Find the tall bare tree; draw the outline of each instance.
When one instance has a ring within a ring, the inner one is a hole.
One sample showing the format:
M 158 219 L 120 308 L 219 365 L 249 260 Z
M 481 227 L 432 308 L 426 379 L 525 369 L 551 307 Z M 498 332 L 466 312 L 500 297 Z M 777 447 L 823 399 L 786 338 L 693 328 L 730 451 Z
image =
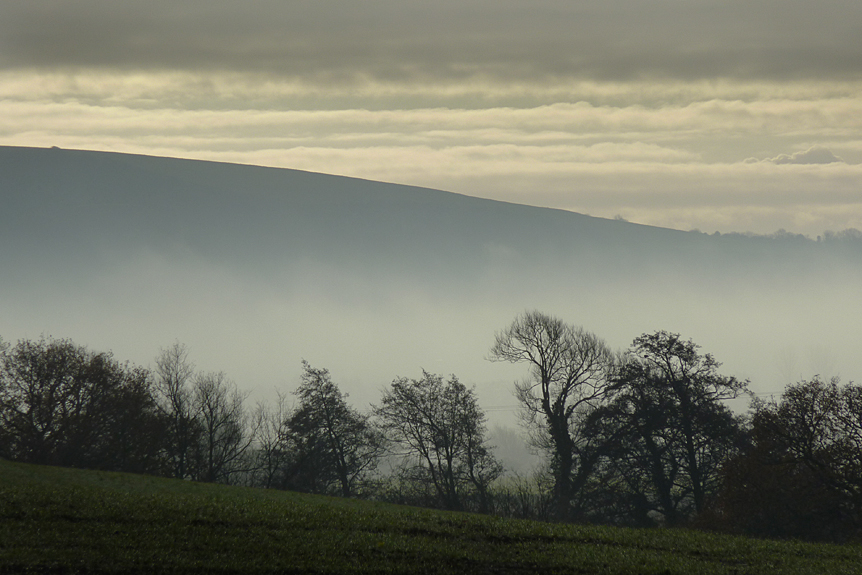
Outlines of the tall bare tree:
M 248 421 L 244 406 L 245 395 L 239 391 L 234 383 L 228 379 L 222 371 L 196 375 L 193 385 L 195 409 L 197 413 L 201 433 L 200 440 L 201 466 L 198 479 L 209 482 L 219 482 L 230 483 L 236 473 L 247 470 L 244 459 L 253 440 L 253 434 L 248 427 Z
M 166 456 L 169 476 L 182 479 L 191 478 L 196 474 L 197 452 L 201 431 L 198 420 L 198 406 L 195 402 L 192 388 L 195 366 L 190 360 L 188 348 L 183 344 L 176 342 L 169 347 L 161 349 L 159 356 L 155 360 L 156 389 L 159 407 L 166 418 L 168 423 L 166 431 Z
M 251 486 L 267 488 L 286 488 L 285 470 L 290 459 L 288 441 L 289 431 L 287 425 L 290 414 L 286 396 L 280 392 L 273 407 L 266 403 L 258 403 L 252 414 L 252 428 L 256 430 L 253 447 L 254 451 L 253 456 L 254 460 L 251 481 Z
M 524 421 L 531 431 L 534 444 L 549 453 L 554 481 L 553 494 L 559 520 L 571 519 L 573 497 L 586 483 L 598 457 L 598 448 L 583 430 L 589 412 L 605 400 L 611 388 L 609 376 L 614 357 L 607 345 L 598 337 L 580 327 L 570 325 L 557 318 L 532 310 L 518 316 L 509 327 L 497 333 L 490 354 L 490 360 L 528 364 L 530 377 L 515 384 L 515 395 L 521 405 Z

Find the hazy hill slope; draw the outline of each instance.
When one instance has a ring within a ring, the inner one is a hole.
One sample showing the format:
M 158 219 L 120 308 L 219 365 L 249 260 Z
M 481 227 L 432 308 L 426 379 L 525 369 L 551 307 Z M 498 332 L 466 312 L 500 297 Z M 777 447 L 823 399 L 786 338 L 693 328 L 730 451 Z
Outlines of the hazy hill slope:
M 62 237 L 81 243 L 81 247 L 100 247 L 107 241 L 133 245 L 145 244 L 160 248 L 182 243 L 219 258 L 231 255 L 246 257 L 255 252 L 264 253 L 317 254 L 345 258 L 388 254 L 396 254 L 410 261 L 449 251 L 448 257 L 476 258 L 486 244 L 505 246 L 535 259 L 586 251 L 586 242 L 637 251 L 644 241 L 659 242 L 661 248 L 680 240 L 678 232 L 612 222 L 576 214 L 484 200 L 440 191 L 300 171 L 128 155 L 51 149 L 1 148 L 0 156 L 5 204 L 4 229 L 31 235 L 42 249 L 56 250 Z M 77 247 L 63 242 L 66 249 Z
M 0 147 L 0 335 L 10 339 L 47 332 L 75 338 L 144 363 L 162 346 L 178 338 L 198 348 L 210 369 L 225 369 L 247 387 L 280 385 L 302 357 L 335 368 L 333 373 L 373 386 L 420 368 L 465 374 L 479 383 L 511 378 L 512 373 L 483 360 L 493 334 L 523 309 L 537 307 L 584 325 L 622 346 L 644 331 L 668 328 L 693 338 L 743 376 L 765 377 L 775 371 L 776 354 L 790 348 L 800 371 L 807 369 L 814 346 L 824 346 L 836 367 L 852 378 L 861 369 L 850 349 L 858 349 L 862 307 L 856 294 L 862 274 L 862 243 L 716 236 L 662 229 L 561 211 L 497 202 L 434 190 L 290 170 L 86 151 Z M 278 368 L 272 361 L 273 349 L 282 350 Z
M 261 272 L 277 263 L 322 257 L 337 265 L 376 270 L 474 273 L 504 257 L 519 265 L 583 266 L 622 276 L 659 266 L 686 267 L 695 275 L 726 267 L 755 266 L 763 273 L 779 271 L 786 264 L 818 265 L 837 255 L 813 243 L 725 237 L 719 238 L 601 219 L 574 213 L 491 201 L 435 190 L 290 170 L 96 152 L 2 147 L 0 153 L 4 210 L 0 221 L 6 241 L 26 242 L 26 248 L 45 258 L 79 259 L 146 247 L 159 251 L 186 248 L 207 258 L 255 267 Z

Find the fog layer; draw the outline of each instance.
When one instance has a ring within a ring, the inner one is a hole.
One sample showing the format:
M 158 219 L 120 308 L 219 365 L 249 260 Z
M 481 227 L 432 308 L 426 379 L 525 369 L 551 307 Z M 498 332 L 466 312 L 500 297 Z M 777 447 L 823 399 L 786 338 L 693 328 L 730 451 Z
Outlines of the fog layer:
M 359 408 L 378 399 L 380 389 L 396 376 L 418 377 L 422 370 L 455 375 L 476 388 L 493 421 L 514 422 L 512 382 L 526 375 L 520 367 L 491 363 L 485 359 L 495 333 L 525 309 L 538 309 L 593 331 L 621 349 L 642 333 L 662 329 L 682 333 L 724 363 L 723 372 L 750 380 L 756 393 L 780 391 L 786 383 L 815 374 L 859 380 L 862 367 L 858 352 L 862 319 L 862 240 L 855 238 L 752 237 L 676 231 L 418 188 L 289 170 L 106 153 L 0 147 L 0 184 L 4 206 L 0 215 L 0 335 L 8 342 L 50 333 L 147 366 L 160 349 L 178 340 L 188 345 L 199 368 L 223 371 L 259 399 L 295 389 L 302 359 L 329 370 Z

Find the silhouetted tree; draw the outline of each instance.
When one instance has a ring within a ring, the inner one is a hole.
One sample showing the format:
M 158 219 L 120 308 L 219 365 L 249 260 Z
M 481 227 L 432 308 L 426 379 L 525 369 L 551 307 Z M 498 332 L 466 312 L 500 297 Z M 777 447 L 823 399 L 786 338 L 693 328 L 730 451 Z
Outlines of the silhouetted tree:
M 502 473 L 502 467 L 493 456 L 485 441 L 485 415 L 479 407 L 473 390 L 467 388 L 454 375 L 445 383 L 442 377 L 424 371 L 421 379 L 396 378 L 383 394 L 380 404 L 373 409 L 388 440 L 399 449 L 396 454 L 404 457 L 404 474 L 421 486 L 430 486 L 439 505 L 449 509 L 463 509 L 466 495 L 476 495 L 480 511 L 488 508 L 488 486 Z
M 251 485 L 257 487 L 286 489 L 288 484 L 287 469 L 291 456 L 289 449 L 289 433 L 287 425 L 290 414 L 285 395 L 278 394 L 275 405 L 271 406 L 265 403 L 258 403 L 252 415 L 252 428 L 256 430 L 254 441 Z
M 178 342 L 167 348 L 162 349 L 155 361 L 155 387 L 157 403 L 166 421 L 164 432 L 165 457 L 168 475 L 175 478 L 184 479 L 196 477 L 200 457 L 199 447 L 202 431 L 198 417 L 198 405 L 194 400 L 192 385 L 195 370 L 194 365 L 189 359 L 188 347 Z
M 851 384 L 841 386 L 837 377 L 825 382 L 816 377 L 811 380 L 788 386 L 782 395 L 780 402 L 760 403 L 756 405 L 754 424 L 757 429 L 768 430 L 773 439 L 783 445 L 792 457 L 808 466 L 821 480 L 824 484 L 840 493 L 849 500 L 862 505 L 862 387 Z
M 300 386 L 296 391 L 299 401 L 297 408 L 288 418 L 286 426 L 295 454 L 294 484 L 309 491 L 327 493 L 335 484 L 343 497 L 356 495 L 357 486 L 369 472 L 375 468 L 382 451 L 382 436 L 372 425 L 367 417 L 348 406 L 346 397 L 332 380 L 328 370 L 314 368 L 303 360 L 303 372 Z
M 719 492 L 709 503 L 707 511 L 696 521 L 697 527 L 753 536 L 776 538 L 790 538 L 829 541 L 843 541 L 859 535 L 859 525 L 855 522 L 840 493 L 828 487 L 809 467 L 789 453 L 785 445 L 768 430 L 756 424 L 751 430 L 752 442 L 748 448 L 724 465 L 721 471 L 721 487 Z
M 160 450 L 161 424 L 152 396 L 151 381 L 147 371 L 118 363 L 109 353 L 94 353 L 69 341 L 42 338 L 38 341 L 21 340 L 15 347 L 0 352 L 0 448 L 7 458 L 33 463 L 140 472 L 157 472 Z
M 603 437 L 606 461 L 616 472 L 616 479 L 609 484 L 618 489 L 617 497 L 623 497 L 635 524 L 648 524 L 653 513 L 660 513 L 665 524 L 673 525 L 704 510 L 709 496 L 717 491 L 720 466 L 738 452 L 744 440 L 741 422 L 722 401 L 737 397 L 746 390 L 747 382 L 718 374 L 719 363 L 709 354 L 701 355 L 693 342 L 682 340 L 678 334 L 661 331 L 636 338 L 626 360 L 617 376 L 618 389 L 612 401 L 592 414 L 593 430 Z
M 193 384 L 193 399 L 200 428 L 200 466 L 197 479 L 208 482 L 219 482 L 230 483 L 234 474 L 249 470 L 244 459 L 253 440 L 253 432 L 248 429 L 248 423 L 243 403 L 245 398 L 232 381 L 228 380 L 223 371 L 196 375 Z
M 827 382 L 816 377 L 787 387 L 779 401 L 755 402 L 751 433 L 753 446 L 725 468 L 723 490 L 715 502 L 713 524 L 732 531 L 771 537 L 794 537 L 819 540 L 844 541 L 862 536 L 862 387 L 851 384 L 842 386 L 836 377 Z
M 506 329 L 496 334 L 490 356 L 491 360 L 528 364 L 531 378 L 516 384 L 516 396 L 522 407 L 525 422 L 532 431 L 533 444 L 550 454 L 554 483 L 553 492 L 558 520 L 571 520 L 573 499 L 587 483 L 599 456 L 598 445 L 585 429 L 588 414 L 605 401 L 612 388 L 609 377 L 614 362 L 613 354 L 601 339 L 579 327 L 569 325 L 557 318 L 533 311 L 520 316 Z

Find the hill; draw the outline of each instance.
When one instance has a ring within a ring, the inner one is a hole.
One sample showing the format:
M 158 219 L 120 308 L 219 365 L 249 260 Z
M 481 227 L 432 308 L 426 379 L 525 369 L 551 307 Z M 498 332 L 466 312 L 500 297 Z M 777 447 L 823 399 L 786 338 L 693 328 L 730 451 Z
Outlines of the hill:
M 640 530 L 544 524 L 290 493 L 196 483 L 142 476 L 25 465 L 0 460 L 0 573 L 545 573 L 858 573 L 862 565 L 862 547 L 759 541 L 680 530 Z
M 816 373 L 859 378 L 862 362 L 857 352 L 862 316 L 862 240 L 816 241 L 788 235 L 770 238 L 667 230 L 568 212 L 479 199 L 441 191 L 291 170 L 87 151 L 0 147 L 0 325 L 7 340 L 50 332 L 146 365 L 160 348 L 178 339 L 189 344 L 198 363 L 206 369 L 223 369 L 243 387 L 266 393 L 293 386 L 301 357 L 329 369 L 360 404 L 377 399 L 374 391 L 397 375 L 416 375 L 420 369 L 455 374 L 476 385 L 485 406 L 509 406 L 511 381 L 524 375 L 516 368 L 484 361 L 494 333 L 524 309 L 538 308 L 596 332 L 615 347 L 625 347 L 641 333 L 664 328 L 692 338 L 720 360 L 730 374 L 751 378 L 756 392 L 778 391 L 786 382 Z

